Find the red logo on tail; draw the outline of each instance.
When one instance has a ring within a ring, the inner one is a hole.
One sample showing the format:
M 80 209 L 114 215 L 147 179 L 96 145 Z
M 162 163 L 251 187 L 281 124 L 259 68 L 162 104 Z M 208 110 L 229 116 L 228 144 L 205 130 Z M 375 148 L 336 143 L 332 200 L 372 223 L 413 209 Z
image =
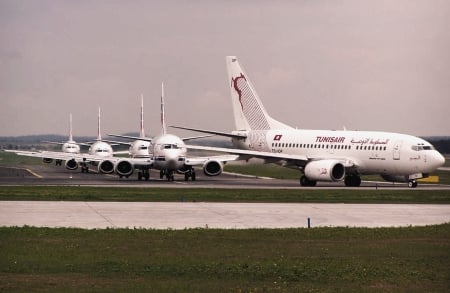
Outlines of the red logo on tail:
M 242 110 L 243 110 L 242 97 L 242 90 L 238 88 L 238 80 L 242 78 L 243 79 L 246 81 L 247 81 L 244 75 L 241 72 L 240 76 L 231 79 L 231 83 L 234 88 L 238 94 L 239 98 L 239 101 L 241 105 Z

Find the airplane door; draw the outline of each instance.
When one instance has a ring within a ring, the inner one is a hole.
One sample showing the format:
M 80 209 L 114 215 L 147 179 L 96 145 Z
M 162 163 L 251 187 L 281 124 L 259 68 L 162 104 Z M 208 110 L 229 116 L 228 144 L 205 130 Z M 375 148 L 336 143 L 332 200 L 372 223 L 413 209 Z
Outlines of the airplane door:
M 400 151 L 402 143 L 402 141 L 396 141 L 394 145 L 393 152 L 393 160 L 400 160 Z

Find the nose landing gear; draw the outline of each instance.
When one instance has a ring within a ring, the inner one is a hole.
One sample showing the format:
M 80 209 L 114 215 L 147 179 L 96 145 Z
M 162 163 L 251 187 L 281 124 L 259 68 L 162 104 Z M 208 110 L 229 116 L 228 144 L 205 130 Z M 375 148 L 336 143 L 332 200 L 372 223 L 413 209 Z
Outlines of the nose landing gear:
M 414 179 L 413 180 L 409 180 L 408 183 L 408 187 L 411 188 L 416 188 L 418 185 L 417 181 Z

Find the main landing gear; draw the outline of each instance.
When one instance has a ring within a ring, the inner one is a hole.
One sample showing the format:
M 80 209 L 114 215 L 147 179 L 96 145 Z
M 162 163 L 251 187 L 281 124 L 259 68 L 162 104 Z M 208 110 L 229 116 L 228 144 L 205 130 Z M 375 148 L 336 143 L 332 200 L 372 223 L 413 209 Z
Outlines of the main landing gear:
M 188 181 L 190 177 L 191 178 L 193 182 L 194 181 L 196 180 L 196 174 L 194 168 L 189 169 L 187 172 L 184 173 L 185 177 L 185 181 Z
M 303 186 L 308 187 L 312 187 L 316 186 L 317 182 L 318 181 L 310 180 L 304 175 L 302 177 L 301 175 L 300 181 L 300 185 Z
M 347 187 L 359 187 L 361 184 L 361 177 L 357 175 L 347 175 L 345 178 L 344 182 Z
M 150 177 L 150 172 L 147 168 L 146 170 L 139 171 L 138 174 L 138 180 L 141 181 L 144 177 L 145 181 L 148 181 Z
M 163 179 L 165 175 L 167 181 L 174 181 L 174 172 L 172 171 L 167 170 L 163 169 L 161 170 L 160 171 L 160 179 Z

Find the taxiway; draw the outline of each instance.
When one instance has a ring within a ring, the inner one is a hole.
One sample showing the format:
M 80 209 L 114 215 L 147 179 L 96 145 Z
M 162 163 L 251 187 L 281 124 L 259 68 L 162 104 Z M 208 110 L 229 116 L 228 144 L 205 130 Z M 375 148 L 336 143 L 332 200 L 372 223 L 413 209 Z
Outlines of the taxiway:
M 309 218 L 312 227 L 329 226 L 373 227 L 390 227 L 416 225 L 430 225 L 450 222 L 450 205 L 406 204 L 324 204 L 248 203 L 160 202 L 92 202 L 20 201 L 0 201 L 0 226 L 72 227 L 89 229 L 100 228 L 138 228 L 161 229 L 210 228 L 238 229 L 253 228 L 288 228 L 307 227 Z M 0 186 L 13 185 L 100 186 L 170 187 L 189 188 L 193 187 L 212 188 L 272 188 L 299 189 L 312 187 L 301 187 L 297 180 L 285 180 L 261 178 L 231 174 L 225 174 L 215 177 L 208 177 L 199 174 L 197 181 L 184 181 L 184 175 L 176 176 L 175 183 L 159 179 L 159 173 L 152 172 L 150 181 L 138 181 L 135 176 L 128 178 L 120 178 L 116 176 L 92 173 L 86 174 L 66 170 L 62 167 L 43 165 L 14 168 L 0 167 Z M 382 188 L 387 189 L 407 189 L 406 184 L 364 182 L 360 189 Z M 344 187 L 343 183 L 321 183 L 317 188 L 340 189 Z M 450 189 L 445 185 L 424 185 L 417 187 L 427 189 Z

